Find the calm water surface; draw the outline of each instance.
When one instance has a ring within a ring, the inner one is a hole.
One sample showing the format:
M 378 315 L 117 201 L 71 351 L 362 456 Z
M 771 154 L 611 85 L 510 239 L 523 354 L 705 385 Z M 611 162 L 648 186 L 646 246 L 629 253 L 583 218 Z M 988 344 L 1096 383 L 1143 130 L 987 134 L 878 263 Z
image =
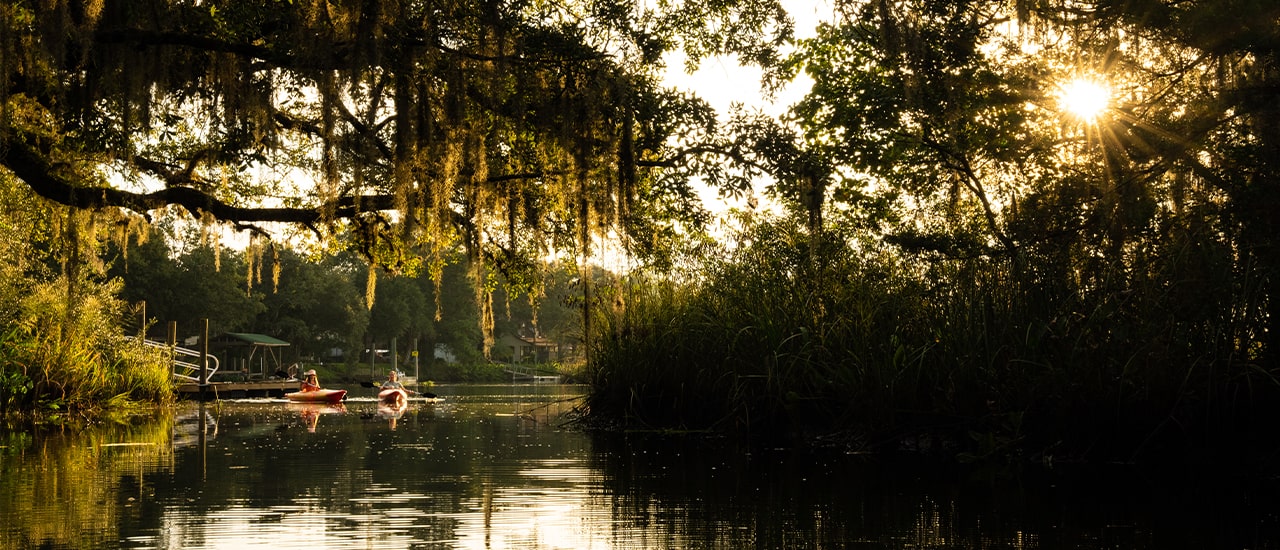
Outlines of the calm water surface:
M 279 400 L 246 400 L 182 405 L 171 415 L 127 426 L 111 425 L 78 432 L 0 433 L 0 548 L 430 548 L 611 549 L 674 548 L 1047 549 L 1280 548 L 1280 483 L 1252 472 L 1152 471 L 1128 466 L 1025 468 L 1011 474 L 913 459 L 773 448 L 724 439 L 676 435 L 592 434 L 561 428 L 562 415 L 578 403 L 581 387 L 550 385 L 437 386 L 440 401 L 412 400 L 405 411 L 381 410 L 368 389 L 353 388 L 344 406 L 299 406 Z

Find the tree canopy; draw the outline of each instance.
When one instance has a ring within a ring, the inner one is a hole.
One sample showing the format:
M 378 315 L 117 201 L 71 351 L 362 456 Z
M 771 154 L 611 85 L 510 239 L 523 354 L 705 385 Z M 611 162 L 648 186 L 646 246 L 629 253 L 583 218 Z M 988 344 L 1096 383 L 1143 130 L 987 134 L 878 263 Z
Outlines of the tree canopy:
M 659 82 L 665 53 L 681 48 L 694 63 L 708 55 L 733 54 L 749 62 L 772 63 L 792 29 L 777 0 L 662 2 L 656 5 L 624 0 L 574 2 L 417 0 L 390 2 L 307 0 L 147 1 L 17 1 L 0 4 L 0 163 L 47 200 L 83 209 L 121 209 L 144 216 L 174 206 L 207 223 L 221 222 L 258 234 L 269 234 L 268 221 L 305 227 L 324 241 L 348 244 L 385 269 L 428 267 L 437 277 L 447 251 L 458 241 L 486 265 L 512 270 L 551 250 L 584 251 L 594 234 L 628 235 L 638 255 L 661 253 L 659 235 L 678 223 L 699 223 L 701 210 L 687 181 L 700 172 L 714 183 L 744 187 L 746 180 L 701 157 L 726 153 L 715 135 L 715 114 L 698 98 L 666 89 Z
M 802 71 L 814 80 L 812 89 L 792 110 L 791 131 L 757 131 L 782 164 L 774 172 L 795 174 L 777 185 L 778 194 L 811 215 L 811 231 L 825 213 L 833 227 L 861 228 L 861 234 L 904 253 L 942 263 L 982 257 L 1001 262 L 1011 282 L 1054 295 L 1061 307 L 1080 313 L 1100 307 L 1166 312 L 1190 292 L 1219 314 L 1209 325 L 1183 326 L 1189 339 L 1214 338 L 1236 358 L 1259 359 L 1280 352 L 1280 309 L 1274 296 L 1280 270 L 1275 237 L 1280 188 L 1275 164 L 1280 155 L 1280 7 L 1271 2 L 1212 0 L 1170 3 L 1144 2 L 854 1 L 835 2 L 836 16 L 800 45 L 779 70 L 784 80 Z M 1082 82 L 1092 87 L 1100 112 L 1082 117 L 1063 105 Z M 1150 302 L 1136 303 L 1134 290 L 1148 286 Z M 955 283 L 952 273 L 936 272 L 933 279 Z M 1178 324 L 1201 315 L 1176 314 Z
M 391 270 L 424 270 L 438 282 L 449 252 L 460 241 L 471 256 L 473 283 L 483 295 L 493 290 L 495 269 L 516 286 L 537 278 L 520 276 L 552 250 L 589 256 L 594 239 L 608 235 L 637 257 L 669 262 L 678 230 L 705 220 L 689 182 L 696 176 L 729 192 L 742 191 L 762 172 L 774 177 L 771 192 L 805 221 L 812 242 L 832 230 L 870 247 L 934 261 L 937 289 L 956 288 L 946 261 L 987 260 L 1028 289 L 1050 289 L 1057 308 L 1136 307 L 1125 290 L 1151 284 L 1151 309 L 1171 295 L 1212 287 L 1220 341 L 1249 359 L 1280 349 L 1274 283 L 1280 276 L 1274 213 L 1280 205 L 1275 165 L 1280 156 L 1279 7 L 1258 0 L 1197 0 L 1183 3 L 839 0 L 814 37 L 795 42 L 782 4 L 773 0 L 642 2 L 615 0 L 549 3 L 532 0 L 360 2 L 251 0 L 103 2 L 6 2 L 0 9 L 0 163 L 44 198 L 82 209 L 122 209 L 144 215 L 175 206 L 200 219 L 267 234 L 267 222 L 291 223 Z M 813 90 L 781 121 L 739 112 L 726 129 L 704 101 L 662 87 L 664 55 L 679 50 L 694 62 L 722 53 L 764 67 L 775 85 L 806 72 Z M 1104 112 L 1089 120 L 1067 118 L 1056 101 L 1073 79 L 1101 80 L 1112 93 Z M 482 323 L 493 326 L 491 299 L 480 297 Z M 1217 263 L 1182 261 L 1190 247 Z
M 775 177 L 769 191 L 786 207 L 781 216 L 745 212 L 735 248 L 704 262 L 702 278 L 692 285 L 631 279 L 628 310 L 601 316 L 602 334 L 592 352 L 592 412 L 654 426 L 741 428 L 765 433 L 823 433 L 857 448 L 914 448 L 929 439 L 975 460 L 1014 456 L 1138 458 L 1195 449 L 1236 459 L 1272 430 L 1264 421 L 1280 409 L 1280 256 L 1277 249 L 1280 174 L 1280 5 L 1273 1 L 834 0 L 833 14 L 768 74 L 778 84 L 804 74 L 813 86 L 785 117 L 774 119 L 740 112 L 731 123 L 759 167 Z

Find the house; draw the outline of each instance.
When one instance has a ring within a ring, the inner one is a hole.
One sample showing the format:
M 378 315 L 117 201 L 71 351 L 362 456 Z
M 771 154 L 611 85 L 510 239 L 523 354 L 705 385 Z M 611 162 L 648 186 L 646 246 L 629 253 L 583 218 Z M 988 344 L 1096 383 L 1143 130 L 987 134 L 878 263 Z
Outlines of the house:
M 439 343 L 434 346 L 433 358 L 440 360 L 448 364 L 455 364 L 459 362 L 457 356 L 447 344 Z
M 559 347 L 556 342 L 540 336 L 524 336 L 507 334 L 500 337 L 495 345 L 511 352 L 511 362 L 516 363 L 544 363 L 559 360 Z

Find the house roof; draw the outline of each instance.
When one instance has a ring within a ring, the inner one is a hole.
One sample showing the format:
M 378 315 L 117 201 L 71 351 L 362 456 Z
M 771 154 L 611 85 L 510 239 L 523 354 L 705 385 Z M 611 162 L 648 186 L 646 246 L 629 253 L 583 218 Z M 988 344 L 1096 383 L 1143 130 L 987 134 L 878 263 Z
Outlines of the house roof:
M 229 338 L 242 341 L 257 346 L 278 347 L 289 346 L 289 343 L 284 341 L 267 335 L 254 333 L 235 333 L 229 332 L 224 334 Z

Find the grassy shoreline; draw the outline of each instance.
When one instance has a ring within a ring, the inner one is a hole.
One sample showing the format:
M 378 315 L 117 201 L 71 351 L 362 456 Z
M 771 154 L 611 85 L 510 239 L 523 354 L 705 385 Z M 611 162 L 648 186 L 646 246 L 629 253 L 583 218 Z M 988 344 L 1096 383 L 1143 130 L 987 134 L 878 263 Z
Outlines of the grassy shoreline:
M 752 245 L 713 265 L 705 277 L 679 282 L 663 277 L 632 277 L 618 286 L 625 309 L 600 308 L 589 370 L 591 415 L 642 428 L 739 432 L 771 437 L 836 442 L 857 450 L 907 449 L 941 453 L 967 460 L 1047 459 L 1121 461 L 1160 460 L 1169 456 L 1237 457 L 1275 453 L 1268 421 L 1280 411 L 1280 380 L 1274 367 L 1231 335 L 1228 313 L 1202 304 L 1212 299 L 1230 303 L 1230 289 L 1199 295 L 1171 296 L 1157 268 L 1115 284 L 1071 285 L 1069 277 L 1049 277 L 1049 266 L 1024 259 L 975 259 L 911 265 L 897 255 L 869 255 L 838 242 L 819 243 L 816 255 L 802 236 L 775 228 L 755 234 Z

